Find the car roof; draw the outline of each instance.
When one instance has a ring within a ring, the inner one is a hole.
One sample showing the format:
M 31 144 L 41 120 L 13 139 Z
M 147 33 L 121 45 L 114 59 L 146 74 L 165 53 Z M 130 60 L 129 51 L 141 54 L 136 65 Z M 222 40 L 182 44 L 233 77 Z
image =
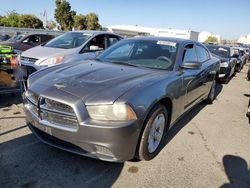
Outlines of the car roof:
M 205 46 L 213 47 L 222 48 L 230 48 L 228 49 L 232 48 L 230 46 L 222 45 L 208 45 L 206 44 Z
M 163 37 L 147 36 L 143 37 L 145 36 L 141 37 L 138 37 L 128 38 L 124 40 L 151 40 L 166 41 L 178 43 L 189 42 L 198 43 L 197 41 L 188 39 L 177 38 L 171 37 Z
M 76 33 L 84 33 L 93 35 L 100 34 L 111 34 L 118 35 L 118 34 L 106 31 L 102 31 L 92 30 L 80 30 L 78 31 L 71 31 L 69 32 Z

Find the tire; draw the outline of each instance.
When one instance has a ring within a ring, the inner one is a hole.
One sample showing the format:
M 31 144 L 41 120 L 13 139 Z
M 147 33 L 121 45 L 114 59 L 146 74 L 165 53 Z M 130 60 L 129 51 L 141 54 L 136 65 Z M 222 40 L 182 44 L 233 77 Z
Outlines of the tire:
M 136 158 L 140 160 L 145 160 L 147 161 L 153 159 L 160 151 L 162 147 L 164 138 L 168 127 L 168 112 L 165 106 L 161 104 L 157 104 L 150 112 L 146 119 L 144 126 L 144 129 L 142 133 L 141 137 L 139 141 L 139 146 L 137 150 Z M 160 125 L 161 126 L 157 126 L 157 121 Z M 155 140 L 158 136 L 159 141 Z M 158 132 L 156 128 L 157 127 L 159 128 Z M 158 133 L 157 135 L 155 134 Z
M 212 104 L 215 98 L 215 93 L 216 85 L 216 81 L 214 80 L 211 87 L 210 91 L 206 100 L 204 101 L 208 104 Z

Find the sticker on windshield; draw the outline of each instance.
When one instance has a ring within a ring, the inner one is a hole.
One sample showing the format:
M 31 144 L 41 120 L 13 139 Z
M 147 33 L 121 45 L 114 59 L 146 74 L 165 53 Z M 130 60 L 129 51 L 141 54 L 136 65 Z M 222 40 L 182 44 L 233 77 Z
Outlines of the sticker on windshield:
M 175 47 L 176 47 L 176 43 L 175 42 L 163 41 L 157 41 L 157 44 L 170 46 Z

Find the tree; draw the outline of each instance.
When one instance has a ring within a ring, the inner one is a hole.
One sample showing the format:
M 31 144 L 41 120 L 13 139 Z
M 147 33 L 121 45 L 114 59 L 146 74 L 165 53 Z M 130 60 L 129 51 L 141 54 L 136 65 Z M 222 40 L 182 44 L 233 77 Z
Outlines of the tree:
M 19 14 L 14 10 L 10 11 L 8 11 L 6 16 L 2 17 L 1 21 L 1 25 L 3 25 L 9 27 L 18 27 L 19 19 Z
M 81 14 L 79 15 L 75 15 L 74 18 L 74 28 L 77 30 L 86 30 L 87 26 L 87 21 L 86 16 L 85 16 Z
M 28 28 L 43 29 L 44 27 L 43 28 L 43 23 L 40 19 L 33 15 L 29 14 L 23 14 L 19 16 L 19 22 L 18 26 L 24 28 Z
M 206 40 L 205 43 L 214 43 L 218 42 L 218 39 L 217 38 L 213 36 L 209 36 Z
M 87 29 L 90 30 L 101 30 L 101 25 L 99 23 L 99 19 L 97 14 L 93 13 L 90 13 L 86 15 L 87 23 Z
M 0 26 L 3 26 L 4 25 L 2 21 L 2 20 L 4 17 L 5 16 L 0 16 Z
M 76 14 L 76 12 L 71 10 L 71 7 L 69 3 L 65 0 L 57 0 L 55 1 L 56 5 L 55 14 L 54 16 L 56 20 L 60 25 L 62 30 L 72 30 L 72 29 L 74 22 L 74 17 Z

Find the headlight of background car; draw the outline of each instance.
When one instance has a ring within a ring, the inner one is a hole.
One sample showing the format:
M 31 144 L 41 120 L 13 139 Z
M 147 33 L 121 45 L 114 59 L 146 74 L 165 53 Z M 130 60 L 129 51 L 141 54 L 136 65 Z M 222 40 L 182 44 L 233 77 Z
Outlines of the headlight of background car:
M 87 106 L 87 108 L 90 118 L 96 120 L 108 120 L 115 121 L 132 120 L 136 120 L 137 118 L 136 114 L 135 113 L 131 107 L 125 104 L 116 104 L 112 105 L 103 105 L 91 106 Z
M 219 66 L 224 67 L 228 67 L 229 66 L 229 62 L 223 62 L 219 64 L 221 65 Z
M 63 56 L 58 56 L 50 58 L 49 58 L 39 63 L 40 66 L 54 66 L 52 65 L 60 64 L 62 62 L 63 58 Z

